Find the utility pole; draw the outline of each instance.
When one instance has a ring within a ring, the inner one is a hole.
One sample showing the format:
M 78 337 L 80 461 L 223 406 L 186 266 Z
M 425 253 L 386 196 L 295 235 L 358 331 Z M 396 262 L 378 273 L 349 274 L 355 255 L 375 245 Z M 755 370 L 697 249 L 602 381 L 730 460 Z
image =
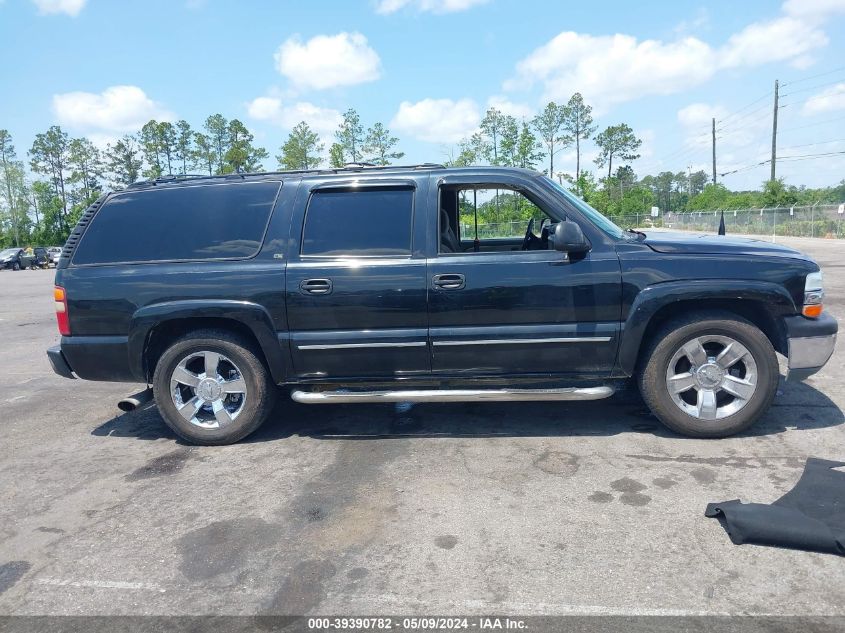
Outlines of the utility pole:
M 772 132 L 771 170 L 770 180 L 773 181 L 776 179 L 776 155 L 777 133 L 778 106 L 779 86 L 779 81 L 775 79 L 774 92 L 773 125 Z
M 716 185 L 716 139 L 715 120 L 715 116 L 712 119 L 712 183 Z
M 691 165 L 688 165 L 688 198 L 692 198 L 691 185 Z

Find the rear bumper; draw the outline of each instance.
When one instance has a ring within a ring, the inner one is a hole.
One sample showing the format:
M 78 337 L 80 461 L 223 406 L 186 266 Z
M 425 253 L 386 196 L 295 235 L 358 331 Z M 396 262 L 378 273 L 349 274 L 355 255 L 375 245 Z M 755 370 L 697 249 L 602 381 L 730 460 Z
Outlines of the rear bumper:
M 133 372 L 129 359 L 127 336 L 73 336 L 62 337 L 60 346 L 53 347 L 48 350 L 48 356 L 55 372 L 65 377 L 76 377 L 88 380 L 119 382 L 145 382 L 145 378 L 139 373 Z
M 75 379 L 71 368 L 61 351 L 61 347 L 57 345 L 50 348 L 47 351 L 48 358 L 55 373 L 63 377 L 71 379 Z
M 829 360 L 834 350 L 838 327 L 837 319 L 824 312 L 818 319 L 811 319 L 800 316 L 786 317 L 784 321 L 788 340 L 788 364 L 787 379 L 800 381 L 818 372 Z

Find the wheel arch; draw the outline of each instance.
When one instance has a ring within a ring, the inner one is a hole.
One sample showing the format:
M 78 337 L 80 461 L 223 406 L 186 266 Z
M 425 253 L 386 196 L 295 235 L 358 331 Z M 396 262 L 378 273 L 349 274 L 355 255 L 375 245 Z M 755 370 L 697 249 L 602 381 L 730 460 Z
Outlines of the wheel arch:
M 158 360 L 172 341 L 195 330 L 213 328 L 235 332 L 254 344 L 256 352 L 269 370 L 274 382 L 283 383 L 288 372 L 284 353 L 269 313 L 259 304 L 241 301 L 220 301 L 190 300 L 156 304 L 143 307 L 133 315 L 128 344 L 128 352 L 134 373 L 150 383 Z
M 643 353 L 652 338 L 666 322 L 673 318 L 695 312 L 716 310 L 740 316 L 758 327 L 767 337 L 777 352 L 787 354 L 787 338 L 782 316 L 798 313 L 793 300 L 785 288 L 773 283 L 754 281 L 728 280 L 697 280 L 659 284 L 642 290 L 637 296 L 623 325 L 619 356 L 619 369 L 627 375 L 633 375 L 642 361 Z

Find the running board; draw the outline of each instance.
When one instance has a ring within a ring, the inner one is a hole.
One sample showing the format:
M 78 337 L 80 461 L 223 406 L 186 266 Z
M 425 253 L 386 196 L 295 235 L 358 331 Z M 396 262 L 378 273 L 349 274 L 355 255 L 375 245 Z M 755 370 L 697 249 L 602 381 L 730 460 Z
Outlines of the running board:
M 346 390 L 326 391 L 310 391 L 294 390 L 291 395 L 293 400 L 300 403 L 317 404 L 388 402 L 453 402 L 476 401 L 581 401 L 602 399 L 613 395 L 614 391 L 612 387 L 604 385 L 595 387 L 581 388 L 535 389 L 431 389 L 409 390 L 367 391 L 350 391 Z

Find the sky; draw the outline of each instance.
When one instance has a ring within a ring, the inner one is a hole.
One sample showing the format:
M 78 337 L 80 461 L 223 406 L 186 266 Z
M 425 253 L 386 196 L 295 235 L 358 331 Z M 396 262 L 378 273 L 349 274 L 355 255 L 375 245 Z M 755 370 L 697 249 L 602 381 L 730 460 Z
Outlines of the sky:
M 845 178 L 845 8 L 845 0 L 725 1 L 678 0 L 663 2 L 606 0 L 602 3 L 525 0 L 338 0 L 284 1 L 184 0 L 129 2 L 114 0 L 0 0 L 0 127 L 10 130 L 21 158 L 36 135 L 56 123 L 72 135 L 85 135 L 102 146 L 150 120 L 187 120 L 196 128 L 213 112 L 242 120 L 271 155 L 264 168 L 276 168 L 275 156 L 291 128 L 303 119 L 322 135 L 328 149 L 342 112 L 353 106 L 366 126 L 382 121 L 399 139 L 405 162 L 441 162 L 458 153 L 458 142 L 473 133 L 490 105 L 526 121 L 551 99 L 562 104 L 577 90 L 592 107 L 599 129 L 625 121 L 643 141 L 640 158 L 630 163 L 639 176 L 666 171 L 711 170 L 711 117 L 717 118 L 717 170 L 721 182 L 734 189 L 758 188 L 769 176 L 771 143 L 774 81 L 780 80 L 777 174 L 793 185 L 831 186 Z M 555 158 L 555 171 L 575 173 L 575 150 L 564 149 Z M 582 149 L 582 166 L 595 171 L 596 148 L 589 140 Z

